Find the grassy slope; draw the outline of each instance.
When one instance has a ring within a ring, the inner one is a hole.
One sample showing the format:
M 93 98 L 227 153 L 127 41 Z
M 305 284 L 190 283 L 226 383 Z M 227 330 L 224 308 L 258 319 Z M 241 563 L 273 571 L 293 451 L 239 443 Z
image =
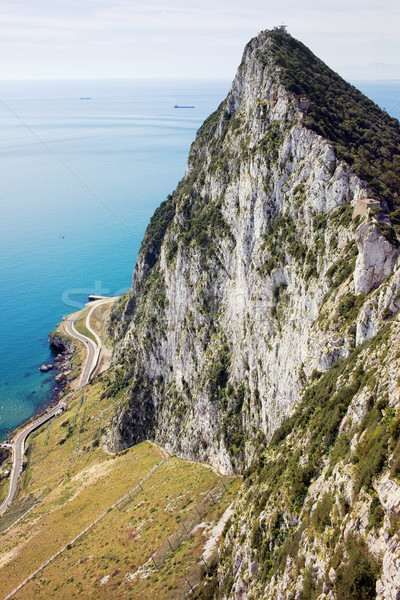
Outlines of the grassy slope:
M 30 437 L 27 450 L 28 465 L 19 482 L 17 504 L 27 500 L 30 506 L 37 497 L 42 501 L 1 536 L 0 565 L 0 590 L 10 591 L 65 545 L 142 479 L 162 458 L 160 451 L 146 442 L 114 457 L 105 454 L 101 448 L 100 440 L 107 422 L 113 413 L 115 400 L 108 398 L 99 399 L 103 383 L 100 379 L 75 395 L 66 412 Z M 165 589 L 173 590 L 183 579 L 181 563 L 189 565 L 197 563 L 205 539 L 201 529 L 178 550 L 171 563 L 165 564 L 159 572 L 151 572 L 149 578 L 131 582 L 124 577 L 150 558 L 150 554 L 172 533 L 204 494 L 220 479 L 212 470 L 171 457 L 147 481 L 133 503 L 122 510 L 112 509 L 95 527 L 49 565 L 17 594 L 15 598 L 63 598 L 82 592 L 86 598 L 120 598 L 121 589 L 131 598 L 145 598 L 144 589 L 150 585 L 155 598 L 164 598 Z M 232 499 L 227 492 L 217 507 L 207 507 L 207 522 L 216 519 Z M 114 572 L 110 585 L 99 585 L 99 579 Z M 66 580 L 65 573 L 66 562 L 72 579 Z M 140 536 L 135 535 L 136 524 L 141 524 Z M 132 597 L 132 588 L 143 591 Z M 173 509 L 166 508 L 174 497 Z M 86 556 L 94 556 L 87 562 Z
M 113 304 L 108 303 L 97 306 L 93 312 L 90 321 L 90 325 L 95 332 L 102 338 L 103 343 L 107 348 L 112 349 L 113 341 L 108 335 L 107 326 L 106 326 L 109 319 Z
M 85 336 L 90 338 L 90 339 L 96 343 L 97 343 L 95 338 L 91 332 L 87 329 L 86 324 L 86 318 L 91 308 L 90 306 L 82 311 L 80 317 L 75 322 L 75 327 L 78 332 Z
M 40 576 L 30 582 L 17 594 L 15 598 L 69 598 L 74 596 L 97 599 L 104 598 L 121 598 L 140 599 L 146 597 L 149 588 L 153 598 L 165 599 L 168 591 L 178 586 L 193 563 L 197 562 L 205 540 L 200 529 L 174 552 L 166 563 L 158 561 L 159 571 L 155 567 L 150 557 L 170 534 L 174 534 L 180 522 L 191 510 L 193 506 L 216 481 L 217 477 L 211 470 L 171 457 L 152 476 L 144 485 L 144 489 L 120 510 L 113 509 L 86 535 L 42 571 Z M 226 506 L 229 494 L 226 498 L 209 512 L 206 519 L 213 520 L 221 515 Z M 131 577 L 141 565 L 147 565 L 147 577 Z M 145 443 L 135 448 L 135 462 L 146 447 Z M 108 576 L 109 580 L 105 582 L 103 578 Z M 68 568 L 68 579 L 65 574 Z
M 0 448 L 0 471 L 4 472 L 11 469 L 12 465 L 12 456 L 10 451 L 5 448 Z M 8 481 L 9 483 L 8 477 L 4 479 L 0 479 L 0 503 L 3 501 L 7 494 L 8 490 Z

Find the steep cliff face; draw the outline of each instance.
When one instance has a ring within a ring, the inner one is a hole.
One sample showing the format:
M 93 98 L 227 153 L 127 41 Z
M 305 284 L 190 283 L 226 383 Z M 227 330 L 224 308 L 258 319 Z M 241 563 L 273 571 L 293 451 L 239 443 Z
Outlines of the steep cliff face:
M 328 370 L 340 357 L 347 357 L 354 345 L 376 334 L 382 323 L 382 311 L 397 311 L 397 282 L 373 305 L 365 296 L 395 270 L 398 255 L 397 242 L 386 210 L 397 198 L 387 181 L 380 197 L 376 192 L 381 182 L 373 172 L 368 184 L 355 173 L 364 168 L 357 156 L 353 168 L 337 155 L 343 152 L 339 132 L 333 141 L 318 135 L 327 108 L 316 103 L 318 95 L 308 88 L 308 97 L 289 80 L 287 58 L 306 50 L 283 31 L 263 32 L 249 43 L 227 99 L 200 129 L 189 155 L 187 172 L 174 193 L 158 208 L 147 230 L 134 272 L 132 288 L 120 319 L 113 320 L 116 340 L 115 374 L 109 388 L 121 392 L 121 403 L 109 436 L 109 443 L 118 450 L 150 436 L 177 454 L 211 462 L 225 473 L 250 465 L 261 441 L 268 440 L 297 404 L 313 372 Z M 321 81 L 337 77 L 318 61 Z M 396 126 L 389 122 L 389 131 L 396 135 Z M 348 316 L 360 313 L 356 324 Z M 362 142 L 354 142 L 364 153 Z
M 236 512 L 226 529 L 218 568 L 205 581 L 195 598 L 255 599 L 338 600 L 342 598 L 392 600 L 399 598 L 400 522 L 400 365 L 398 320 L 386 324 L 375 337 L 357 346 L 346 359 L 339 359 L 327 373 L 316 375 L 295 412 L 275 433 L 271 443 L 259 452 L 259 457 L 245 473 L 245 482 L 236 506 Z M 390 279 L 384 288 L 372 293 L 370 300 L 375 305 L 394 283 Z
M 399 341 L 400 278 L 399 255 L 400 126 L 281 29 L 261 33 L 249 43 L 227 99 L 202 126 L 191 149 L 185 177 L 152 218 L 139 254 L 130 294 L 115 308 L 111 326 L 116 340 L 114 364 L 105 393 L 122 399 L 108 433 L 108 445 L 119 450 L 150 436 L 176 454 L 211 462 L 223 472 L 244 471 L 244 485 L 226 529 L 218 564 L 211 566 L 192 598 L 331 600 L 376 598 L 399 600 L 400 522 L 400 366 Z

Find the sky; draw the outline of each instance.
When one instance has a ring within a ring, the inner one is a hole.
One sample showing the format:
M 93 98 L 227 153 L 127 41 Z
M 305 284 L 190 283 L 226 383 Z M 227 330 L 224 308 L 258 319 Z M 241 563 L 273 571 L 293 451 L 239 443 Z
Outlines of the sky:
M 127 0 L 0 0 L 0 79 L 107 78 L 223 78 L 232 79 L 240 62 L 245 44 L 260 31 L 285 23 L 289 33 L 304 43 L 333 69 L 349 80 L 400 79 L 400 0 L 171 0 L 167 2 L 160 0 L 135 1 Z

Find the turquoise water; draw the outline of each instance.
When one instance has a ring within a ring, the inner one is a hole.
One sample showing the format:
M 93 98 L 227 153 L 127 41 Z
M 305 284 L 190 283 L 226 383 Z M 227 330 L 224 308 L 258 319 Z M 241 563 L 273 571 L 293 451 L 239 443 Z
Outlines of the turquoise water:
M 226 95 L 230 85 L 227 81 L 168 82 L 164 81 L 69 81 L 65 82 L 3 82 L 0 87 L 0 178 L 1 228 L 0 243 L 1 265 L 0 285 L 2 342 L 0 369 L 0 439 L 4 439 L 11 430 L 45 405 L 53 387 L 53 378 L 38 372 L 39 365 L 51 359 L 46 336 L 64 316 L 82 306 L 89 293 L 117 295 L 128 289 L 140 242 L 153 211 L 173 189 L 184 174 L 189 147 L 199 126 Z M 361 83 L 356 85 L 391 114 L 400 118 L 400 82 Z M 175 105 L 194 105 L 196 109 L 173 109 Z
M 230 82 L 97 81 L 93 82 L 70 82 L 2 83 L 0 97 L 8 105 L 0 104 L 0 201 L 2 210 L 0 243 L 1 265 L 1 294 L 0 439 L 4 439 L 10 430 L 28 418 L 48 401 L 54 379 L 38 371 L 40 364 L 51 360 L 46 336 L 64 316 L 82 306 L 89 293 L 116 295 L 129 288 L 139 246 L 150 217 L 156 208 L 175 187 L 185 171 L 188 152 L 198 127 L 226 95 Z M 173 109 L 175 105 L 194 105 L 195 109 Z

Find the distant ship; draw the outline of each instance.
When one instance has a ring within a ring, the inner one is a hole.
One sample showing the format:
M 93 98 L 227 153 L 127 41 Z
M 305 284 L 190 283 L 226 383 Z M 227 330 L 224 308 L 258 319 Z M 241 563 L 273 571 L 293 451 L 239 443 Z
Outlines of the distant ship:
M 80 97 L 80 100 L 90 100 L 93 98 L 89 97 Z
M 175 105 L 174 108 L 195 108 L 195 106 L 185 106 Z

